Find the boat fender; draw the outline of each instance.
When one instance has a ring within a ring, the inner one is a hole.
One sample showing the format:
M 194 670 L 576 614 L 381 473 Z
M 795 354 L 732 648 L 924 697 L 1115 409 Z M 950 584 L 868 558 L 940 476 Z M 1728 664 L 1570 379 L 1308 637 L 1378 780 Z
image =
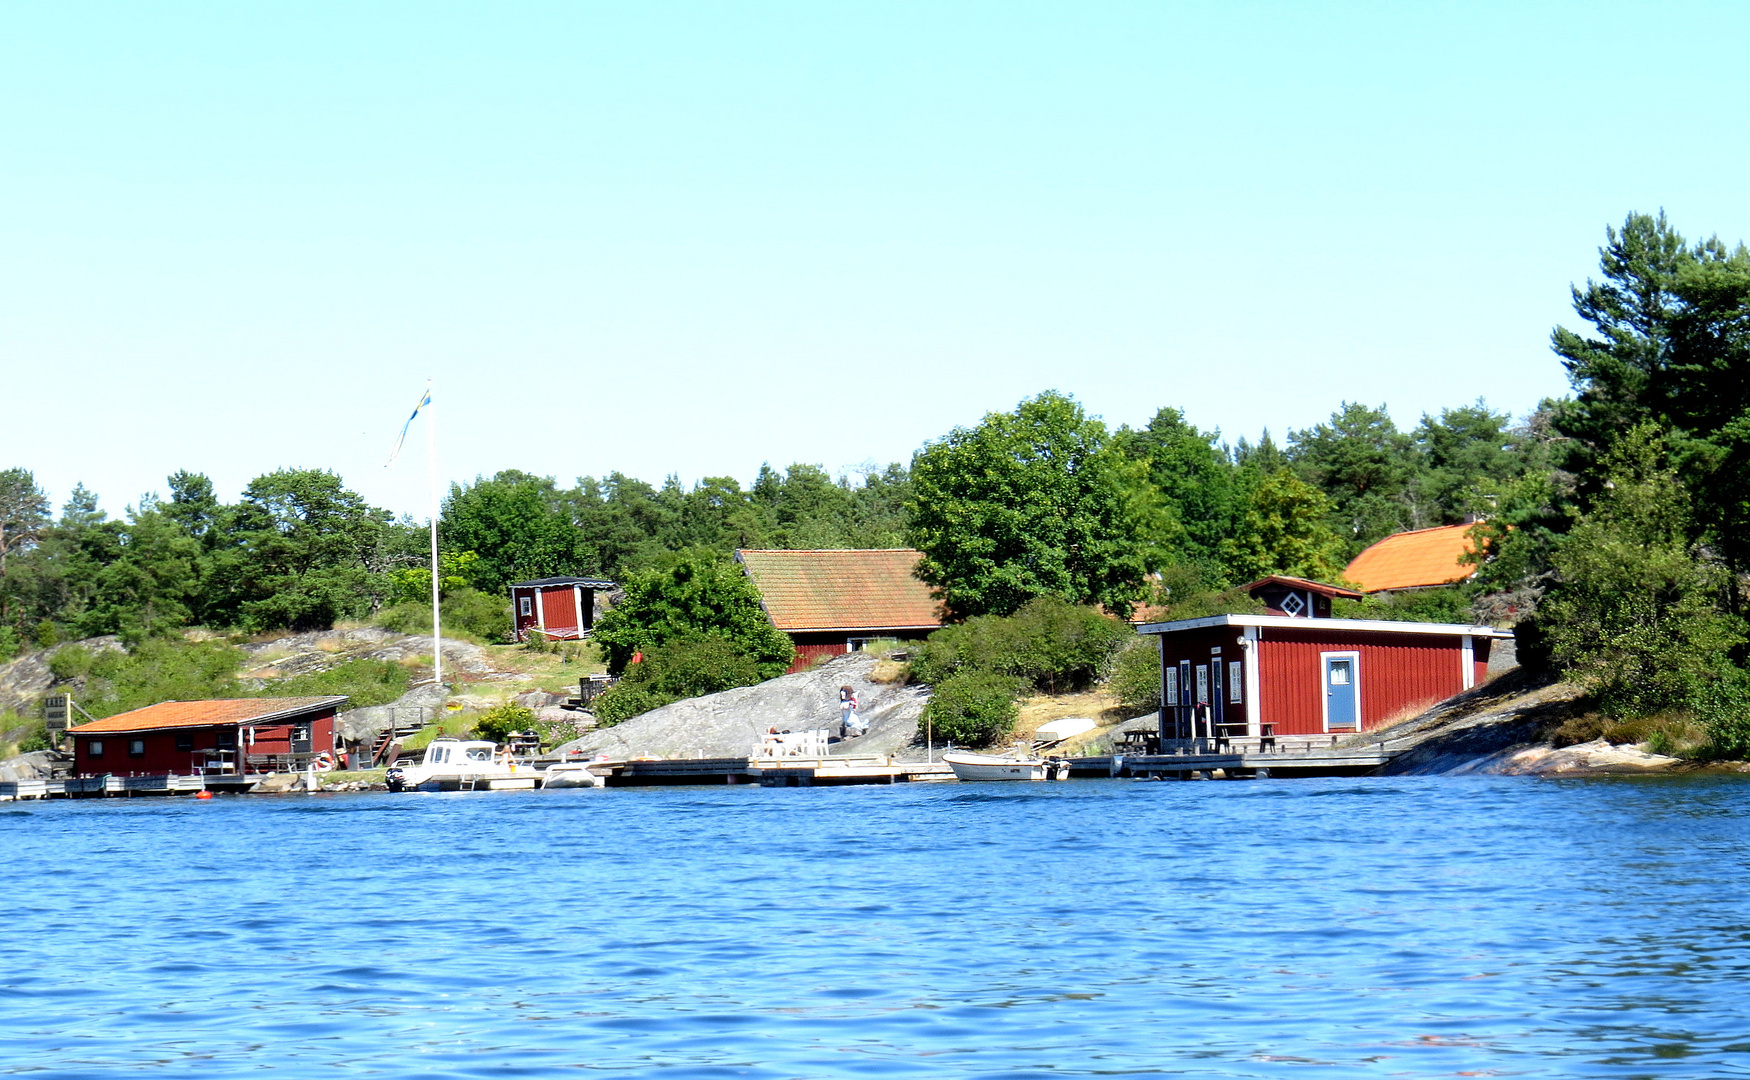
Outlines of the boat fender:
M 207 790 L 201 790 L 194 796 L 198 800 L 208 800 L 214 798 L 211 792 Z

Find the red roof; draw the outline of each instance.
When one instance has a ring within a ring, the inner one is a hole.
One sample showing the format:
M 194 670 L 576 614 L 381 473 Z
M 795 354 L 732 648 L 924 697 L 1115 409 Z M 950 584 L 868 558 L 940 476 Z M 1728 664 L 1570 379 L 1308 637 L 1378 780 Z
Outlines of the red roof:
M 1284 575 L 1270 575 L 1254 581 L 1242 587 L 1244 591 L 1251 593 L 1266 585 L 1274 583 L 1284 585 L 1292 589 L 1309 591 L 1332 598 L 1360 599 L 1363 594 L 1351 589 L 1303 578 Z
M 932 629 L 942 625 L 938 605 L 928 586 L 913 575 L 921 555 L 914 549 L 859 549 L 855 550 L 738 550 L 736 556 L 754 581 L 774 626 L 785 631 Z
M 168 701 L 127 712 L 68 729 L 70 734 L 104 734 L 212 726 L 240 725 L 287 720 L 345 702 L 346 696 L 317 697 L 224 699 L 197 701 Z
M 1367 592 L 1438 586 L 1465 581 L 1475 573 L 1476 565 L 1460 561 L 1476 548 L 1468 533 L 1474 526 L 1470 524 L 1452 525 L 1398 533 L 1386 537 L 1361 552 L 1344 572 L 1346 578 L 1357 583 Z

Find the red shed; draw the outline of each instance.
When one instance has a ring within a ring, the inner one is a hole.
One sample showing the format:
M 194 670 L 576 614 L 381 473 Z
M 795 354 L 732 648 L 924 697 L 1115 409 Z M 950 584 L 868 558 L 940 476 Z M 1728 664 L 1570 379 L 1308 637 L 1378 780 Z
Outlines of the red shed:
M 216 772 L 258 772 L 302 769 L 315 754 L 333 750 L 336 712 L 348 699 L 344 696 L 164 702 L 67 729 L 74 742 L 75 775 L 193 775 Z
M 1491 642 L 1513 636 L 1511 632 L 1483 626 L 1267 615 L 1226 615 L 1138 626 L 1139 633 L 1157 635 L 1162 659 L 1162 740 L 1217 736 L 1319 735 L 1370 730 L 1415 713 L 1477 684 L 1485 675 Z
M 517 583 L 510 586 L 513 609 L 513 626 L 515 641 L 524 641 L 532 630 L 551 638 L 572 640 L 582 638 L 593 627 L 594 599 L 596 590 L 610 590 L 616 587 L 616 582 L 603 579 L 559 576 Z

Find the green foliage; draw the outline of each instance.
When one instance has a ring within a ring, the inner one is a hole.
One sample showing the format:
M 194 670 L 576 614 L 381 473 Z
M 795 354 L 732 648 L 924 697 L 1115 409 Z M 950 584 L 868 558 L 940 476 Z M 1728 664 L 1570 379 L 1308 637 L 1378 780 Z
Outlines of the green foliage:
M 406 668 L 395 662 L 360 658 L 348 661 L 328 670 L 303 674 L 271 683 L 260 691 L 261 696 L 290 697 L 346 695 L 349 699 L 347 707 L 353 708 L 389 704 L 407 693 L 410 683 L 410 674 Z
M 1370 595 L 1359 601 L 1337 599 L 1333 601 L 1333 616 L 1339 618 L 1465 624 L 1472 623 L 1472 600 L 1477 591 L 1475 586 L 1462 584 L 1390 594 Z
M 12 626 L 0 625 L 0 663 L 5 663 L 17 657 L 23 649 L 23 644 L 17 631 Z
M 1154 641 L 1138 637 L 1117 654 L 1108 688 L 1124 708 L 1140 714 L 1160 708 L 1161 674 L 1159 645 Z
M 455 591 L 469 588 L 473 580 L 481 574 L 481 560 L 475 551 L 443 552 L 439 555 L 439 579 L 440 601 Z M 388 572 L 393 603 L 425 603 L 429 613 L 431 589 L 431 570 L 428 565 L 403 567 Z
M 1222 566 L 1223 540 L 1235 532 L 1246 507 L 1240 478 L 1224 447 L 1219 445 L 1219 432 L 1203 432 L 1187 422 L 1179 409 L 1162 408 L 1140 432 L 1125 428 L 1114 439 L 1120 452 L 1147 465 L 1149 480 L 1162 496 L 1167 510 L 1183 537 L 1175 546 L 1175 555 L 1184 561 L 1210 570 Z
M 190 642 L 177 639 L 147 639 L 125 652 L 120 650 L 89 651 L 79 646 L 62 647 L 51 660 L 51 667 L 64 656 L 73 655 L 64 665 L 81 670 L 73 677 L 83 679 L 83 689 L 76 695 L 80 704 L 97 719 L 168 700 L 244 697 L 235 678 L 244 657 L 241 651 L 221 641 Z
M 49 737 L 46 725 L 39 723 L 30 729 L 21 741 L 17 744 L 16 753 L 23 754 L 52 749 L 52 743 Z
M 631 665 L 611 688 L 592 702 L 591 711 L 604 724 L 613 724 L 673 702 L 761 682 L 765 676 L 761 662 L 724 638 L 712 636 L 677 640 L 653 647 L 641 663 Z
M 1560 583 L 1543 602 L 1538 618 L 1550 656 L 1559 669 L 1592 689 L 1606 714 L 1630 717 L 1688 705 L 1705 695 L 1710 685 L 1730 675 L 1728 654 L 1747 639 L 1742 621 L 1721 611 L 1716 603 L 1728 585 L 1721 567 L 1699 556 L 1690 544 L 1691 499 L 1669 467 L 1666 445 L 1655 428 L 1644 423 L 1626 436 L 1601 462 L 1608 478 L 1593 508 L 1558 546 L 1554 562 Z
M 466 588 L 458 588 L 442 595 L 440 606 L 443 634 L 465 636 L 481 642 L 509 641 L 512 624 L 511 608 L 507 597 Z M 428 635 L 432 632 L 430 603 L 411 601 L 396 604 L 383 610 L 371 619 L 372 624 L 391 631 L 413 635 Z
M 1047 692 L 1084 688 L 1103 675 L 1117 648 L 1136 636 L 1128 625 L 1094 609 L 1073 605 L 1055 596 L 1037 597 L 1012 616 L 979 616 L 960 624 L 947 626 L 930 634 L 912 665 L 915 678 L 937 687 L 962 671 L 983 671 L 1007 676 Z
M 793 647 L 788 636 L 774 628 L 763 610 L 757 590 L 740 567 L 728 559 L 709 552 L 697 551 L 674 557 L 666 567 L 639 574 L 625 584 L 623 598 L 598 621 L 592 638 L 607 651 L 608 670 L 617 674 L 625 671 L 633 654 L 673 642 L 715 637 L 730 641 L 739 652 L 753 658 L 763 679 L 781 675 L 793 659 Z
M 953 618 L 1012 613 L 1035 596 L 1054 595 L 1075 604 L 1100 604 L 1123 614 L 1146 595 L 1146 573 L 1167 560 L 1163 550 L 1177 535 L 1143 462 L 1128 459 L 1114 444 L 1100 420 L 1089 418 L 1074 400 L 1051 391 L 1021 402 L 1013 413 L 987 415 L 975 429 L 959 428 L 914 455 L 908 538 L 923 554 L 917 575 L 932 586 Z
M 1341 581 L 1344 565 L 1343 541 L 1327 523 L 1333 513 L 1332 503 L 1324 494 L 1283 468 L 1259 478 L 1250 488 L 1238 533 L 1224 542 L 1223 555 L 1231 577 L 1238 585 L 1273 573 L 1331 582 Z
M 1394 532 L 1435 522 L 1419 520 L 1402 497 L 1413 489 L 1416 467 L 1411 438 L 1398 431 L 1383 406 L 1375 409 L 1346 401 L 1328 423 L 1289 434 L 1290 454 L 1298 474 L 1329 499 L 1328 516 L 1339 524 L 1345 547 L 1334 552 L 1333 561 L 1340 566 L 1374 541 Z
M 945 738 L 953 742 L 973 747 L 990 745 L 1009 734 L 1018 715 L 1017 697 L 1024 687 L 1020 680 L 993 672 L 976 670 L 961 670 L 947 677 L 933 687 L 932 697 L 925 707 L 925 717 L 933 738 Z
M 1736 759 L 1750 759 L 1750 673 L 1740 668 L 1733 668 L 1723 673 L 1720 678 L 1706 685 L 1692 698 L 1692 705 L 1698 718 L 1710 737 L 1712 755 Z
M 1156 578 L 1154 595 L 1151 600 L 1157 610 L 1151 617 L 1163 622 L 1193 619 L 1225 614 L 1262 614 L 1266 609 L 1264 604 L 1237 586 L 1233 588 L 1219 588 L 1206 568 L 1189 563 L 1166 567 Z
M 534 730 L 535 712 L 525 707 L 510 702 L 495 707 L 480 715 L 474 722 L 473 729 L 478 738 L 500 743 L 507 742 L 511 733 Z

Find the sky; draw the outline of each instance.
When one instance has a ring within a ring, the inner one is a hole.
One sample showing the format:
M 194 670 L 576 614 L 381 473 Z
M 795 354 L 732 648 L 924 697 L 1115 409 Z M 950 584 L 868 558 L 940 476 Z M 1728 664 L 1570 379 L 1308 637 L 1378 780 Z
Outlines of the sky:
M 753 477 L 761 464 L 815 463 L 835 474 L 905 460 L 921 445 L 1048 388 L 1071 394 L 1110 425 L 1141 426 L 1166 405 L 1230 440 L 1315 425 L 1347 400 L 1386 405 L 1400 425 L 1477 399 L 1519 416 L 1568 386 L 1547 342 L 1553 325 L 1575 325 L 1568 286 L 1594 275 L 1606 225 L 1663 207 L 1687 237 L 1750 238 L 1746 4 L 987 3 L 82 3 L 0 4 L 0 467 L 29 467 L 57 504 L 81 481 L 117 514 L 181 469 L 208 473 L 225 499 L 274 468 L 329 468 L 374 504 L 423 519 L 428 501 L 423 417 L 394 467 L 383 461 L 429 377 L 444 485 L 511 469 L 552 476 Z

